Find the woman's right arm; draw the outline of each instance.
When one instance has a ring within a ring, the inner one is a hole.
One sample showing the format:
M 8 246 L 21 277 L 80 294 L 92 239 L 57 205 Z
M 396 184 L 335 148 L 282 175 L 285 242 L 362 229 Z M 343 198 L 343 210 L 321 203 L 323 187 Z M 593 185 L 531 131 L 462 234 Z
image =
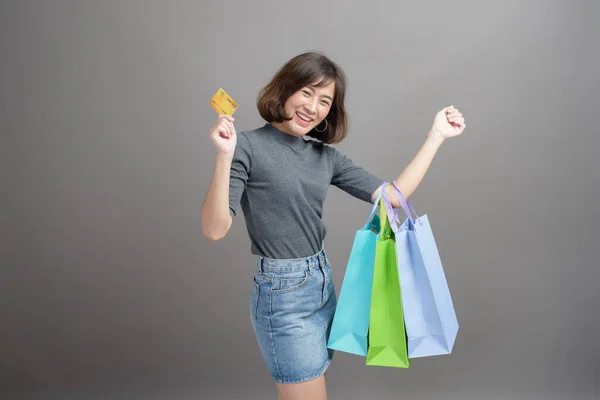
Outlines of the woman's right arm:
M 230 174 L 233 157 L 237 141 L 237 137 L 233 123 L 234 118 L 227 115 L 219 115 L 217 122 L 210 130 L 210 135 L 213 142 L 217 149 L 216 163 L 212 180 L 201 210 L 201 217 L 202 231 L 204 236 L 213 241 L 219 240 L 225 237 L 229 230 L 232 224 L 232 218 L 229 212 L 229 196 Z

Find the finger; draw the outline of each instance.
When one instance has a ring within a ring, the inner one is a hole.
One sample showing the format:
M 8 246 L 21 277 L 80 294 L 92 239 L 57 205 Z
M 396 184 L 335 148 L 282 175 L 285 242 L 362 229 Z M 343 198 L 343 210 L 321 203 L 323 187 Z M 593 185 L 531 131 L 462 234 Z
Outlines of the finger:
M 222 137 L 228 138 L 230 134 L 229 132 L 229 128 L 227 124 L 227 120 L 223 119 L 219 125 L 219 131 Z
M 233 123 L 227 120 L 228 121 L 223 121 L 226 123 L 230 137 L 235 131 L 235 129 Z
M 447 107 L 443 110 L 447 113 L 453 112 L 455 109 L 453 105 Z
M 224 114 L 220 114 L 219 117 L 220 119 L 224 119 L 231 122 L 234 122 L 234 118 L 230 115 Z

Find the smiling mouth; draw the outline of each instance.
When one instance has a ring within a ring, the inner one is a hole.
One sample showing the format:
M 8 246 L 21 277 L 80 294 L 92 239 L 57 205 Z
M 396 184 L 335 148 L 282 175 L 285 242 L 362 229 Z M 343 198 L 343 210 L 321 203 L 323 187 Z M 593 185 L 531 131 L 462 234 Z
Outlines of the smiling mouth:
M 304 114 L 300 113 L 301 112 L 296 112 L 296 114 L 300 120 L 302 120 L 304 122 L 309 123 L 313 121 L 313 119 Z

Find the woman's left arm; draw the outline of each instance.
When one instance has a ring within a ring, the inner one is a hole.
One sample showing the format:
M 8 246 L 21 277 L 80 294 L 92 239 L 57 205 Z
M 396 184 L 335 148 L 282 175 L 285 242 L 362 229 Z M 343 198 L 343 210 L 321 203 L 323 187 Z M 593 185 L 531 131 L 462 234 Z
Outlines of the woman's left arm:
M 463 132 L 466 127 L 464 118 L 460 112 L 453 106 L 449 106 L 439 111 L 436 115 L 431 129 L 428 134 L 425 142 L 416 155 L 396 179 L 395 182 L 406 200 L 412 195 L 423 179 L 433 159 L 441 145 L 446 139 L 458 136 Z M 388 188 L 390 195 L 390 199 L 394 208 L 399 208 L 400 204 L 393 189 Z M 372 194 L 372 202 L 374 202 L 380 190 L 379 188 Z

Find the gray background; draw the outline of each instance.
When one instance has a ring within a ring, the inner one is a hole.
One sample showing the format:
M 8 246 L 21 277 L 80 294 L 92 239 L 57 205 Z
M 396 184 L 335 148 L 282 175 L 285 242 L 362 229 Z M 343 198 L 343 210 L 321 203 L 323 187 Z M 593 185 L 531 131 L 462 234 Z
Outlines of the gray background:
M 141 1 L 3 1 L 0 10 L 1 89 L 0 128 L 1 219 L 0 320 L 0 399 L 186 399 L 277 398 L 259 352 L 248 317 L 253 261 L 242 217 L 237 219 L 225 240 L 211 244 L 201 234 L 200 209 L 213 172 L 215 152 L 207 133 L 217 117 L 207 101 L 222 86 L 241 104 L 235 115 L 238 131 L 263 125 L 255 106 L 255 94 L 287 59 L 306 50 L 322 50 L 344 68 L 349 78 L 348 101 L 352 133 L 338 148 L 381 178 L 394 179 L 418 150 L 437 110 L 452 103 L 464 113 L 468 127 L 463 135 L 444 144 L 413 199 L 417 210 L 431 218 L 461 326 L 453 355 L 414 360 L 409 370 L 364 366 L 364 358 L 338 353 L 327 375 L 330 399 L 569 398 L 598 396 L 600 372 L 599 257 L 600 214 L 598 207 L 600 176 L 598 125 L 600 6 L 597 1 L 402 1 Z M 325 204 L 326 244 L 338 292 L 356 228 L 361 227 L 371 207 L 332 187 Z

